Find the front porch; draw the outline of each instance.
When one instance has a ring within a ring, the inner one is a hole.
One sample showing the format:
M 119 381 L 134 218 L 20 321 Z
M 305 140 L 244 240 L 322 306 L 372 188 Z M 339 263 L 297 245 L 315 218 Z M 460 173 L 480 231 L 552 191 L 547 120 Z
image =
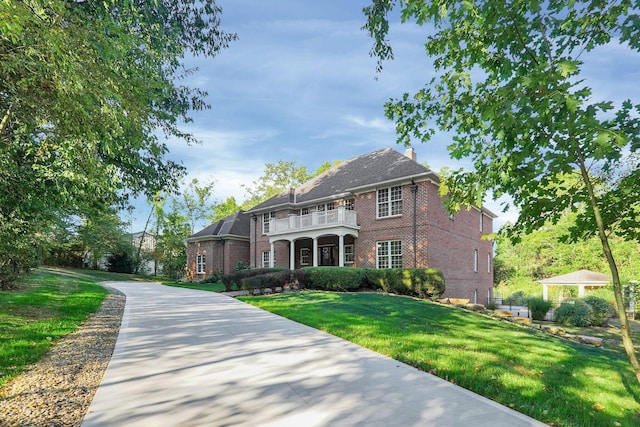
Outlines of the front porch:
M 274 267 L 276 257 L 275 250 L 275 242 L 282 241 L 289 241 L 289 265 L 291 269 L 307 266 L 338 266 L 342 267 L 353 263 L 353 252 L 354 242 L 358 235 L 359 228 L 355 211 L 340 206 L 335 209 L 324 211 L 317 211 L 304 215 L 291 215 L 287 218 L 281 219 L 272 219 L 269 223 L 269 230 L 268 235 L 270 246 L 270 267 Z

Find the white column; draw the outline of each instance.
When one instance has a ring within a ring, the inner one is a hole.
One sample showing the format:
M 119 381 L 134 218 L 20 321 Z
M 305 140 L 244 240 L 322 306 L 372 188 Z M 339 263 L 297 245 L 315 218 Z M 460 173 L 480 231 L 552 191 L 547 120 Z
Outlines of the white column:
M 581 285 L 577 286 L 579 287 L 579 297 L 583 297 L 585 294 L 585 285 Z
M 318 266 L 318 243 L 317 238 L 313 238 L 313 266 L 316 267 Z
M 548 286 L 547 284 L 543 284 L 543 299 L 546 301 L 548 301 Z
M 339 267 L 344 267 L 344 237 L 343 235 L 339 235 Z
M 274 261 L 275 259 L 275 246 L 273 242 L 271 242 L 270 245 L 270 253 L 269 264 L 270 268 L 273 268 L 275 265 Z
M 294 270 L 295 268 L 295 241 L 290 241 L 290 270 Z

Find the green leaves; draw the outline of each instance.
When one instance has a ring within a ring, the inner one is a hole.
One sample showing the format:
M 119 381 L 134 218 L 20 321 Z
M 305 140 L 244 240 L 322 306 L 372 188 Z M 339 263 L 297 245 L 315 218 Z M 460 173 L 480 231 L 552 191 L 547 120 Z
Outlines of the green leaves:
M 36 0 L 14 1 L 0 0 L 0 167 L 0 186 L 13 189 L 13 194 L 0 195 L 0 219 L 5 222 L 33 223 L 28 232 L 45 231 L 54 217 L 78 214 L 96 206 L 108 207 L 116 202 L 124 204 L 130 194 L 154 194 L 160 190 L 173 188 L 185 168 L 165 158 L 169 149 L 159 136 L 174 137 L 194 142 L 193 136 L 180 130 L 176 124 L 189 121 L 190 111 L 206 108 L 205 92 L 176 84 L 182 74 L 180 63 L 185 54 L 213 56 L 235 39 L 235 35 L 226 33 L 219 28 L 220 9 L 213 0 L 184 0 L 76 2 L 61 0 Z M 19 237 L 9 232 L 15 227 L 6 226 L 2 240 L 13 241 Z M 0 258 L 8 255 L 0 250 Z

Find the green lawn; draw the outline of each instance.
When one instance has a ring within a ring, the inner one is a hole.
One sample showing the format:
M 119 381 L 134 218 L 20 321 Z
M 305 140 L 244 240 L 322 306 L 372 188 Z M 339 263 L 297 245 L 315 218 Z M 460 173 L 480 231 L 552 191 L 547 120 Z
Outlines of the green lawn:
M 243 301 L 343 338 L 426 371 L 550 424 L 558 426 L 640 426 L 640 388 L 625 355 L 617 349 L 600 349 L 574 343 L 463 310 L 405 297 L 371 293 L 338 293 L 305 292 L 264 297 L 242 297 Z
M 87 270 L 51 268 L 38 268 L 31 274 L 16 283 L 16 289 L 8 291 L 0 291 L 0 387 L 21 372 L 30 364 L 37 362 L 51 347 L 57 340 L 74 331 L 88 318 L 89 314 L 98 310 L 108 291 L 97 283 L 101 281 L 144 280 L 130 275 Z

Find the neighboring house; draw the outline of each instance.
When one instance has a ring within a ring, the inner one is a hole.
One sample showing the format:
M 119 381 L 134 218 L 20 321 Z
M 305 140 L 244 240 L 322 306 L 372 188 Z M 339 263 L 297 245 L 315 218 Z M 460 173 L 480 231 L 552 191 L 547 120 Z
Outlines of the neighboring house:
M 190 277 L 196 279 L 202 279 L 214 273 L 220 273 L 227 274 L 233 271 L 235 266 L 240 262 L 248 266 L 250 255 L 249 228 L 250 216 L 243 211 L 239 211 L 210 225 L 201 231 L 192 235 L 187 238 L 187 269 Z
M 390 148 L 373 152 L 344 162 L 298 187 L 282 193 L 256 206 L 246 213 L 252 217 L 250 224 L 250 247 L 251 267 L 287 267 L 292 269 L 307 266 L 332 266 L 380 268 L 403 267 L 437 268 L 443 272 L 446 283 L 445 296 L 463 298 L 485 304 L 492 298 L 493 276 L 493 261 L 492 242 L 481 238 L 483 234 L 491 233 L 494 214 L 483 208 L 474 208 L 449 216 L 439 196 L 439 177 L 432 171 L 416 162 L 415 153 L 410 147 L 403 155 Z M 190 248 L 190 267 L 193 261 Z

